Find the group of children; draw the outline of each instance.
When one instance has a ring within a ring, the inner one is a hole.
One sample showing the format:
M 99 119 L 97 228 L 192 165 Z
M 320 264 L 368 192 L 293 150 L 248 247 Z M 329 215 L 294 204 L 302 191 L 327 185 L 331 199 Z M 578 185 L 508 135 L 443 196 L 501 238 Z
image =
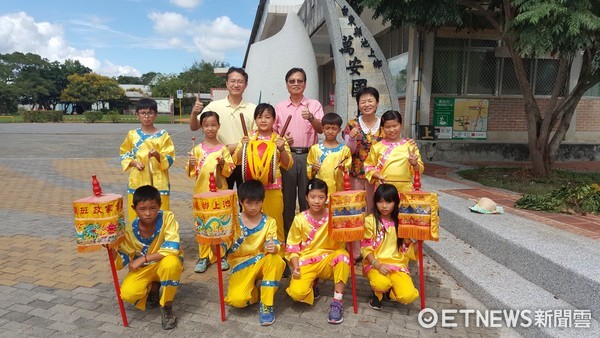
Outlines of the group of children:
M 209 176 L 214 174 L 218 189 L 227 189 L 226 179 L 237 165 L 241 165 L 244 183 L 237 187 L 237 195 L 242 208 L 239 217 L 240 228 L 231 242 L 218 246 L 224 259 L 220 263 L 224 270 L 231 268 L 226 303 L 234 307 L 243 307 L 259 302 L 260 325 L 270 325 L 274 322 L 273 299 L 287 264 L 292 272 L 286 293 L 295 301 L 311 304 L 320 296 L 317 279 L 334 280 L 334 292 L 328 316 L 328 323 L 338 324 L 343 321 L 343 294 L 350 272 L 350 259 L 344 243 L 331 240 L 328 229 L 328 196 L 343 189 L 343 174 L 348 171 L 353 161 L 351 149 L 337 140 L 343 121 L 336 113 L 325 114 L 321 121 L 325 139 L 309 149 L 306 168 L 309 179 L 306 196 L 309 208 L 296 215 L 286 239 L 283 228 L 283 205 L 280 168 L 288 169 L 294 163 L 287 140 L 273 130 L 276 114 L 273 105 L 262 103 L 257 106 L 254 114 L 255 130 L 241 139 L 233 154 L 216 139 L 220 124 L 218 113 L 204 110 L 199 119 L 205 138 L 189 152 L 186 174 L 195 179 L 194 194 L 209 191 Z M 139 308 L 162 306 L 162 328 L 171 329 L 177 325 L 171 306 L 183 267 L 183 258 L 178 231 L 178 225 L 169 209 L 168 169 L 173 163 L 174 147 L 166 131 L 155 128 L 156 102 L 150 99 L 142 99 L 135 108 L 142 127 L 130 132 L 121 146 L 122 169 L 130 171 L 129 186 L 130 224 L 125 241 L 117 249 L 117 267 L 128 265 L 130 270 L 121 287 L 121 297 Z M 422 170 L 422 163 L 413 140 L 401 138 L 402 118 L 398 112 L 388 111 L 382 115 L 381 129 L 384 136 L 381 142 L 374 143 L 364 164 L 365 176 L 378 185 L 374 195 L 368 197 L 377 206 L 366 219 L 364 237 L 360 243 L 364 274 L 369 279 L 373 292 L 369 305 L 375 309 L 381 309 L 383 297 L 407 304 L 413 302 L 419 295 L 409 275 L 408 260 L 415 259 L 414 243 L 409 239 L 397 239 L 399 192 L 410 190 L 414 170 Z M 204 272 L 216 259 L 212 247 L 200 245 L 195 272 Z M 389 159 L 403 157 L 404 168 Z

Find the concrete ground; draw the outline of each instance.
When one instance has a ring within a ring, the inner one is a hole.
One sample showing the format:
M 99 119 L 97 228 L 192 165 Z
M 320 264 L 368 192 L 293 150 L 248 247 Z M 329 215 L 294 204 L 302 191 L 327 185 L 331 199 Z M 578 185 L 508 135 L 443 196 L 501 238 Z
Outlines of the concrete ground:
M 106 253 L 102 251 L 82 254 L 77 253 L 73 228 L 72 201 L 92 194 L 89 176 L 97 175 L 104 192 L 125 194 L 127 175 L 121 171 L 118 159 L 118 148 L 127 131 L 138 126 L 123 124 L 0 124 L 0 173 L 5 182 L 0 205 L 0 253 L 2 260 L 0 267 L 0 337 L 101 336 L 147 337 L 152 336 L 198 336 L 205 334 L 212 336 L 332 336 L 467 336 L 471 337 L 515 336 L 517 332 L 507 329 L 494 329 L 460 325 L 455 328 L 423 328 L 418 324 L 419 300 L 409 306 L 385 302 L 381 312 L 368 308 L 369 285 L 364 277 L 358 276 L 358 314 L 353 314 L 350 288 L 345 295 L 345 320 L 340 326 L 326 323 L 327 310 L 332 294 L 331 282 L 322 282 L 320 287 L 323 297 L 313 306 L 293 303 L 284 291 L 289 282 L 284 279 L 275 299 L 276 322 L 270 327 L 259 327 L 257 304 L 241 310 L 226 307 L 227 322 L 220 321 L 216 268 L 212 267 L 204 274 L 193 273 L 197 252 L 192 225 L 192 181 L 184 175 L 185 155 L 190 149 L 192 133 L 186 125 L 158 125 L 170 132 L 175 144 L 178 157 L 170 172 L 172 191 L 171 206 L 180 224 L 182 242 L 186 257 L 184 271 L 173 308 L 180 321 L 178 327 L 171 331 L 162 331 L 160 324 L 160 310 L 139 311 L 126 303 L 126 308 L 130 326 L 126 328 L 122 326 Z M 459 285 L 430 257 L 425 255 L 426 305 L 439 312 L 443 309 L 486 309 Z M 418 286 L 418 267 L 412 264 L 413 279 Z M 438 167 L 435 175 L 449 174 Z M 123 271 L 118 274 L 121 281 L 127 272 Z

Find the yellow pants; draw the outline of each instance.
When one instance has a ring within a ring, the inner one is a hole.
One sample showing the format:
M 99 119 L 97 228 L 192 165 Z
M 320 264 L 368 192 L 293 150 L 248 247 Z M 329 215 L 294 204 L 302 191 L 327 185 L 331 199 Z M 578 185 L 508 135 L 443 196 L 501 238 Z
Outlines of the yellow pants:
M 137 214 L 133 208 L 133 195 L 132 193 L 128 193 L 128 214 L 129 224 L 130 224 L 137 218 Z M 170 211 L 169 195 L 165 195 L 161 194 L 161 207 L 160 209 L 168 211 Z
M 212 250 L 211 245 L 198 244 L 199 257 L 200 259 L 205 258 L 209 258 L 209 260 L 211 264 L 215 263 L 217 259 L 216 253 Z M 219 245 L 220 250 L 221 258 L 225 258 L 225 250 L 223 246 Z
M 168 255 L 159 261 L 141 268 L 136 271 L 130 271 L 125 278 L 121 286 L 121 298 L 125 301 L 134 304 L 137 309 L 145 310 L 146 306 L 147 296 L 152 282 L 160 282 L 163 290 L 160 300 L 161 307 L 166 303 L 173 301 L 176 293 L 183 267 L 181 260 L 178 256 Z
M 225 301 L 228 305 L 239 308 L 258 302 L 258 291 L 255 284 L 256 280 L 262 279 L 260 290 L 260 300 L 266 306 L 273 306 L 273 300 L 285 267 L 285 263 L 280 255 L 268 254 L 258 258 L 260 259 L 252 264 L 252 260 L 248 261 L 249 266 L 243 262 L 234 267 L 230 275 L 227 295 Z
M 371 286 L 379 300 L 381 300 L 385 292 L 390 291 L 390 297 L 391 299 L 404 304 L 409 304 L 419 297 L 419 291 L 415 288 L 411 276 L 402 271 L 392 271 L 385 275 L 380 274 L 377 269 L 370 269 L 367 274 L 367 277 Z
M 312 285 L 316 278 L 331 280 L 336 284 L 340 282 L 346 284 L 350 273 L 349 256 L 347 251 L 343 249 L 338 249 L 321 260 L 312 264 L 300 266 L 300 279 L 291 278 L 289 286 L 286 291 L 293 300 L 306 303 L 312 305 L 314 301 L 314 297 Z
M 265 214 L 275 219 L 277 226 L 277 238 L 281 243 L 285 243 L 284 227 L 283 216 L 283 195 L 281 189 L 274 189 L 270 190 L 266 190 L 265 194 L 265 198 L 263 204 L 263 210 Z

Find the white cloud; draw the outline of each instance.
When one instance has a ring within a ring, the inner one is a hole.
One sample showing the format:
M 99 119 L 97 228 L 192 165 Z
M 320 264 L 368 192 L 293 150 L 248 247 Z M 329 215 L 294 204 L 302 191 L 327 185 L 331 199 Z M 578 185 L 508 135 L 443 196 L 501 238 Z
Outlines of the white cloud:
M 201 1 L 203 0 L 170 0 L 170 3 L 174 4 L 176 6 L 188 9 L 192 9 L 196 7 L 203 2 Z
M 36 22 L 35 19 L 29 16 L 24 12 L 11 13 L 0 16 L 0 53 L 11 53 L 16 51 L 24 53 L 33 53 L 49 60 L 62 62 L 67 59 L 79 60 L 85 66 L 100 74 L 111 76 L 123 75 L 140 74 L 137 70 L 130 66 L 121 66 L 115 65 L 107 61 L 101 63 L 95 56 L 95 51 L 92 49 L 79 50 L 69 45 L 65 38 L 62 25 L 45 22 Z M 116 69 L 127 73 L 115 74 Z
M 215 20 L 207 22 L 194 22 L 189 20 L 180 14 L 169 12 L 161 13 L 153 12 L 148 16 L 154 23 L 154 30 L 166 38 L 171 48 L 183 48 L 189 51 L 195 51 L 199 53 L 202 59 L 209 61 L 217 60 L 222 61 L 226 52 L 231 51 L 244 51 L 247 46 L 247 40 L 250 34 L 250 30 L 241 27 L 232 22 L 230 18 L 226 16 L 217 17 Z

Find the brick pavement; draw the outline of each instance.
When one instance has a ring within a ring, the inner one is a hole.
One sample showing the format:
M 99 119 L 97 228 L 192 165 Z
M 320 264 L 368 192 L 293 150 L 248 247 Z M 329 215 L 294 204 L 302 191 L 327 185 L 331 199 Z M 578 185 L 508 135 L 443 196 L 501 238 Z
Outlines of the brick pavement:
M 331 282 L 322 282 L 321 289 L 322 298 L 313 307 L 292 302 L 283 290 L 289 282 L 285 279 L 276 297 L 276 323 L 270 327 L 258 326 L 257 305 L 244 309 L 226 308 L 228 321 L 220 323 L 216 268 L 211 268 L 206 274 L 194 274 L 193 269 L 197 252 L 191 221 L 191 181 L 184 176 L 182 155 L 191 145 L 191 133 L 186 125 L 162 126 L 172 134 L 179 156 L 170 172 L 173 194 L 171 204 L 181 226 L 181 237 L 186 257 L 182 282 L 175 301 L 174 309 L 180 321 L 177 329 L 167 332 L 160 328 L 160 310 L 139 311 L 126 304 L 130 328 L 122 327 L 111 278 L 106 252 L 78 254 L 73 236 L 72 201 L 91 194 L 90 175 L 97 174 L 105 192 L 124 193 L 127 175 L 121 172 L 117 158 L 118 147 L 127 130 L 136 125 L 0 124 L 0 173 L 6 180 L 0 211 L 0 254 L 3 258 L 0 270 L 0 294 L 3 304 L 0 308 L 0 337 L 99 336 L 127 336 L 131 337 L 220 335 L 229 336 L 329 336 L 333 333 L 343 336 L 469 336 L 480 337 L 514 335 L 513 331 L 472 327 L 422 329 L 418 324 L 419 301 L 407 306 L 398 304 L 384 303 L 383 311 L 374 311 L 367 306 L 369 287 L 365 278 L 358 276 L 359 314 L 352 313 L 350 290 L 345 297 L 345 322 L 337 326 L 326 324 L 326 317 L 332 286 Z M 438 310 L 450 308 L 484 308 L 431 259 L 426 256 L 426 276 L 427 306 Z M 418 266 L 412 265 L 413 278 L 418 286 Z M 123 270 L 119 275 L 121 281 L 125 274 Z

